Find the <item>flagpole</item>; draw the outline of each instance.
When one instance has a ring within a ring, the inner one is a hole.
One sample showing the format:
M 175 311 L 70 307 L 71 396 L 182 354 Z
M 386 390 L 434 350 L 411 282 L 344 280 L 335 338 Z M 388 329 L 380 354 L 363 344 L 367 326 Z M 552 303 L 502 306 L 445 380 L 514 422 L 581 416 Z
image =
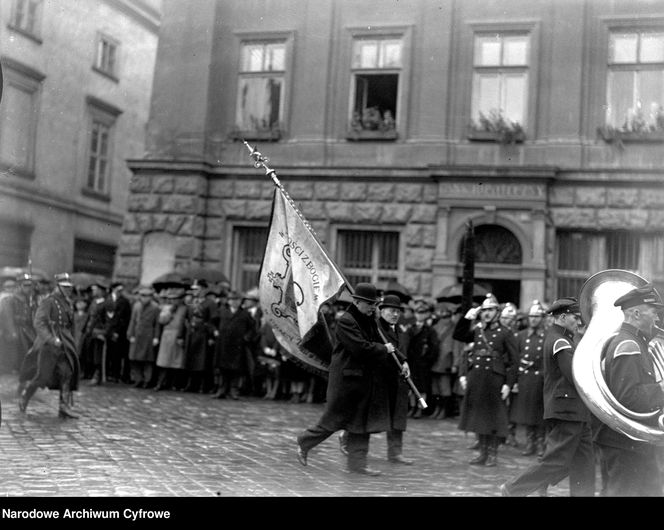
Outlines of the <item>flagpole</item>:
M 276 171 L 268 166 L 269 158 L 264 156 L 254 147 L 247 142 L 243 140 L 244 144 L 250 152 L 250 157 L 253 161 L 256 168 L 263 168 L 267 176 L 271 178 L 276 187 L 280 190 L 290 205 L 294 210 L 300 219 L 315 239 L 324 255 L 334 267 L 336 271 L 343 279 L 352 295 L 353 290 L 347 278 L 332 259 L 325 248 L 320 241 L 318 236 L 312 226 L 304 216 L 283 186 L 276 174 Z
M 253 161 L 256 168 L 263 168 L 267 176 L 271 178 L 276 187 L 281 191 L 304 225 L 310 232 L 318 244 L 322 252 L 338 273 L 343 279 L 352 296 L 354 290 L 346 277 L 329 255 L 319 239 L 313 228 L 301 212 L 285 189 L 276 175 L 276 171 L 268 166 L 269 158 L 264 156 L 254 147 L 247 142 L 243 140 L 244 144 L 250 152 L 250 157 Z M 409 376 L 404 378 L 415 395 L 418 402 L 423 409 L 428 407 L 426 402 L 418 391 L 412 379 Z M 377 322 L 378 331 L 382 339 L 387 343 L 389 341 L 380 328 L 380 324 Z M 401 370 L 402 366 L 397 356 L 393 352 L 392 356 Z M 329 329 L 327 331 L 329 335 Z

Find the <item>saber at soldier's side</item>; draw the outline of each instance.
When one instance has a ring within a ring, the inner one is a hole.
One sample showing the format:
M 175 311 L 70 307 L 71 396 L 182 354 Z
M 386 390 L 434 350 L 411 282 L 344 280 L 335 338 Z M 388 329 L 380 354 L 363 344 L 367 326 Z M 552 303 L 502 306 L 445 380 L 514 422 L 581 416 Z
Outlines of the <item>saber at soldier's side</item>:
M 250 156 L 256 168 L 263 168 L 265 172 L 284 195 L 286 199 L 290 204 L 307 229 L 312 235 L 317 242 L 331 266 L 333 266 L 343 280 L 352 295 L 353 289 L 343 273 L 336 265 L 329 255 L 310 224 L 305 218 L 286 191 L 276 175 L 276 171 L 268 166 L 269 159 L 265 157 L 254 147 L 247 142 L 243 140 L 244 144 L 250 152 Z M 418 402 L 423 409 L 427 408 L 426 402 L 420 394 L 410 376 L 406 377 L 402 375 L 408 384 L 411 390 L 417 398 Z M 401 371 L 402 365 L 394 351 L 391 355 Z M 384 343 L 390 342 L 383 333 L 379 326 L 377 326 L 381 337 Z

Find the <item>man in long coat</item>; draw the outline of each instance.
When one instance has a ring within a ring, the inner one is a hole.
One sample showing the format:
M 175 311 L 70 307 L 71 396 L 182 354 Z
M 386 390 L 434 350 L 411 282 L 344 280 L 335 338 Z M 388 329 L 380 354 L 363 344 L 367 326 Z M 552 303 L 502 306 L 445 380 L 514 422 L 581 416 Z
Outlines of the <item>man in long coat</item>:
M 127 331 L 131 314 L 131 304 L 124 294 L 124 283 L 115 281 L 111 285 L 111 291 L 105 303 L 104 308 L 107 318 L 107 328 L 106 333 L 108 378 L 115 382 L 121 381 L 126 383 L 130 382 L 130 369 L 128 357 L 129 344 L 127 338 Z
M 461 406 L 460 429 L 478 434 L 480 454 L 469 462 L 472 465 L 485 465 L 493 468 L 497 463 L 497 453 L 499 444 L 508 436 L 508 410 L 506 401 L 511 388 L 515 382 L 518 361 L 513 332 L 503 327 L 499 321 L 499 306 L 495 296 L 489 293 L 479 308 L 472 308 L 456 325 L 453 338 L 468 343 L 473 343 L 467 362 L 461 364 L 459 382 L 465 393 Z M 479 322 L 475 321 L 479 313 Z
M 203 391 L 205 386 L 204 375 L 209 362 L 209 357 L 212 353 L 213 340 L 215 328 L 213 323 L 217 310 L 216 305 L 211 299 L 207 297 L 208 285 L 205 280 L 195 280 L 191 287 L 193 294 L 192 302 L 188 307 L 186 326 L 187 328 L 185 344 L 186 366 L 188 378 L 184 391 Z
M 233 399 L 238 399 L 240 387 L 244 377 L 248 377 L 247 356 L 247 350 L 257 343 L 259 337 L 255 322 L 249 312 L 241 307 L 242 297 L 239 293 L 233 291 L 228 294 L 228 302 L 229 312 L 225 312 L 220 318 L 219 329 L 219 355 L 217 361 L 221 376 L 221 387 L 217 395 L 220 399 L 227 396 Z
M 131 364 L 131 374 L 135 388 L 143 388 L 148 386 L 152 379 L 156 355 L 155 348 L 159 343 L 160 326 L 158 321 L 160 309 L 153 297 L 154 293 L 152 288 L 145 286 L 138 289 L 139 300 L 134 303 L 127 332 L 127 336 L 130 345 L 128 357 Z
M 79 371 L 78 355 L 73 334 L 74 315 L 71 300 L 73 285 L 67 273 L 55 275 L 56 287 L 52 293 L 39 304 L 34 319 L 34 325 L 37 336 L 33 345 L 24 359 L 19 376 L 19 407 L 22 412 L 26 410 L 29 400 L 38 388 L 60 389 L 59 416 L 63 418 L 79 418 L 71 407 L 73 403 L 72 391 L 77 390 Z
M 10 327 L 13 344 L 12 350 L 15 356 L 12 369 L 19 370 L 25 356 L 32 345 L 36 337 L 33 321 L 36 308 L 36 298 L 34 293 L 33 280 L 29 274 L 23 273 L 16 278 L 17 288 L 9 299 Z
M 301 464 L 306 465 L 309 451 L 339 430 L 348 430 L 347 448 L 348 452 L 347 470 L 351 472 L 374 476 L 381 475 L 380 471 L 369 468 L 367 462 L 370 434 L 387 431 L 392 429 L 387 386 L 384 375 L 384 368 L 395 350 L 395 346 L 382 340 L 378 332 L 375 311 L 378 302 L 376 286 L 366 283 L 358 283 L 353 296 L 353 302 L 337 322 L 335 332 L 337 341 L 332 354 L 330 365 L 325 410 L 316 425 L 305 430 L 297 438 L 298 449 L 297 456 Z
M 526 447 L 522 454 L 527 457 L 536 454 L 543 456 L 545 432 L 543 415 L 544 411 L 543 391 L 544 379 L 544 347 L 545 331 L 543 323 L 545 311 L 538 300 L 534 300 L 528 314 L 528 327 L 518 332 L 516 336 L 517 348 L 520 356 L 517 379 L 516 383 L 512 390 L 512 402 L 510 408 L 510 421 L 517 425 L 523 425 L 526 429 Z

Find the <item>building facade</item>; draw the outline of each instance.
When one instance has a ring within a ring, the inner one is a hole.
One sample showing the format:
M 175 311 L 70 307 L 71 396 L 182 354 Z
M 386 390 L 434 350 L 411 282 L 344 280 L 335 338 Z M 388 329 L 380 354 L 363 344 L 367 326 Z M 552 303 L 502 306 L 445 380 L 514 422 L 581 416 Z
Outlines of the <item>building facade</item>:
M 160 21 L 160 0 L 8 0 L 0 3 L 0 57 L 4 80 L 0 117 L 0 266 L 21 267 L 31 263 L 50 275 L 64 271 L 78 271 L 112 275 L 126 207 L 131 173 L 124 160 L 143 156 Z
M 165 1 L 147 140 L 147 156 L 129 161 L 133 176 L 115 273 L 131 281 L 149 282 L 159 274 L 195 263 L 224 271 L 238 290 L 255 285 L 264 249 L 274 184 L 252 164 L 244 140 L 267 156 L 283 184 L 350 282 L 397 280 L 415 294 L 430 297 L 461 279 L 461 248 L 466 225 L 471 220 L 476 234 L 475 280 L 505 301 L 528 308 L 533 299 L 550 300 L 560 296 L 576 296 L 585 278 L 609 267 L 632 270 L 664 287 L 664 5 L 645 0 L 498 0 L 399 0 L 296 0 L 231 2 L 200 0 L 193 2 Z

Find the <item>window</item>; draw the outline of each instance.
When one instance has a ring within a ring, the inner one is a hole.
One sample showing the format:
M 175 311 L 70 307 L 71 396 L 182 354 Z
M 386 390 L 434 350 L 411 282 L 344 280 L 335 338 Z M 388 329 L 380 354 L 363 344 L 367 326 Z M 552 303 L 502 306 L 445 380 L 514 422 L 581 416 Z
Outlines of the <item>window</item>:
M 233 261 L 232 284 L 237 290 L 246 291 L 258 285 L 259 280 L 258 276 L 265 252 L 268 234 L 268 227 L 260 226 L 248 227 L 234 227 L 233 240 Z
M 560 232 L 558 235 L 558 260 L 557 264 L 558 272 L 558 297 L 569 296 L 578 297 L 578 294 L 583 284 L 589 275 L 590 267 L 589 250 L 590 246 L 589 235 L 584 233 L 572 232 Z
M 236 116 L 236 130 L 246 138 L 257 138 L 268 139 L 274 135 L 277 140 L 283 127 L 284 100 L 286 57 L 286 44 L 285 40 L 262 42 L 244 42 L 241 47 L 241 59 Z
M 402 68 L 402 38 L 385 36 L 380 38 L 356 38 L 353 43 L 351 100 L 350 132 L 358 134 L 367 131 L 373 131 L 373 137 L 384 136 L 390 138 L 396 138 L 397 110 L 400 76 Z
M 524 127 L 527 119 L 529 72 L 530 38 L 529 34 L 519 33 L 478 33 L 475 37 L 473 62 L 474 66 L 471 111 L 471 128 L 480 131 L 498 132 L 506 127 L 511 129 Z
M 10 26 L 32 37 L 38 38 L 41 19 L 42 0 L 14 0 Z
M 11 60 L 3 58 L 4 87 L 2 104 L 0 108 L 0 160 L 4 166 L 8 166 L 18 174 L 32 174 L 34 170 L 35 142 L 37 119 L 37 112 L 41 83 L 43 75 Z
M 112 145 L 114 126 L 117 117 L 122 111 L 95 98 L 88 96 L 89 124 L 88 150 L 84 189 L 97 195 L 108 196 L 110 188 Z
M 105 35 L 99 34 L 97 38 L 97 46 L 94 66 L 95 70 L 117 79 L 117 62 L 119 45 L 116 41 Z
M 664 28 L 657 31 L 642 31 L 636 32 L 614 31 L 609 35 L 606 125 L 620 131 L 629 132 L 641 132 L 664 131 Z
M 2 221 L 0 224 L 0 266 L 23 267 L 28 263 L 30 252 L 30 245 L 32 228 L 27 226 L 9 222 Z
M 92 241 L 77 238 L 74 242 L 74 259 L 73 272 L 84 272 L 101 275 L 109 278 L 113 275 L 116 247 Z
M 634 272 L 653 282 L 661 282 L 664 278 L 664 270 L 657 268 L 657 262 L 653 258 L 663 246 L 664 240 L 661 235 L 639 233 L 620 230 L 610 232 L 598 233 L 567 231 L 558 231 L 557 236 L 557 296 L 571 296 L 578 297 L 580 289 L 587 278 L 598 271 L 609 269 L 621 269 Z
M 339 266 L 344 272 L 352 286 L 359 282 L 368 282 L 376 284 L 398 278 L 399 268 L 399 232 L 370 231 L 366 230 L 338 230 L 337 252 Z

